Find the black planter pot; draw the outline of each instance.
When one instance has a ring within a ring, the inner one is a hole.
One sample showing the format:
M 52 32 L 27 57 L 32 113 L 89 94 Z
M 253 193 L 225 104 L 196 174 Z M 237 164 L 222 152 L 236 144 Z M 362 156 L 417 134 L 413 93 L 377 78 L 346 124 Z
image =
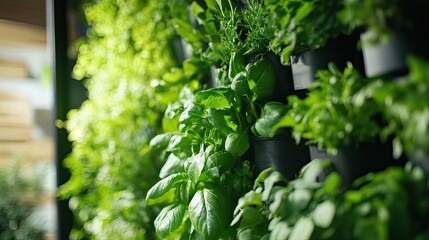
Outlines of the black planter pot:
M 387 42 L 376 44 L 363 44 L 362 48 L 364 57 L 365 71 L 367 77 L 373 77 L 384 76 L 397 77 L 402 76 L 408 73 L 408 70 L 406 62 L 407 55 L 415 55 L 422 58 L 429 59 L 429 52 L 428 43 L 429 39 L 423 31 L 396 31 Z M 361 35 L 361 38 L 364 43 L 371 39 L 374 33 L 368 31 Z
M 376 143 L 362 143 L 357 146 L 352 146 L 342 147 L 338 149 L 338 153 L 335 155 L 329 155 L 325 150 L 321 150 L 313 145 L 309 146 L 311 158 L 313 160 L 317 158 L 322 159 L 329 159 L 332 163 L 333 169 L 325 172 L 324 176 L 321 176 L 322 180 L 326 176 L 333 170 L 338 172 L 342 178 L 342 185 L 346 188 L 352 187 L 353 181 L 362 176 L 371 172 L 376 172 L 381 171 L 390 166 L 404 166 L 405 162 L 405 159 L 394 159 L 392 155 L 392 145 L 389 143 L 374 142 Z
M 291 135 L 285 135 L 287 134 L 278 137 L 272 138 L 253 137 L 252 141 L 255 166 L 254 176 L 258 176 L 261 171 L 273 166 L 288 179 L 295 179 L 302 167 L 306 165 L 310 160 L 310 155 L 308 147 L 306 145 L 302 144 L 297 145 Z
M 329 40 L 325 47 L 313 50 L 306 51 L 298 55 L 291 57 L 291 62 L 294 85 L 295 90 L 307 89 L 314 81 L 316 72 L 322 69 L 327 69 L 329 63 L 331 62 L 335 63 L 338 68 L 342 70 L 347 66 L 347 62 L 351 62 L 355 68 L 362 72 L 364 71 L 363 57 L 362 52 L 357 50 L 357 44 L 359 40 L 359 33 L 356 32 L 351 35 L 341 35 L 334 39 Z

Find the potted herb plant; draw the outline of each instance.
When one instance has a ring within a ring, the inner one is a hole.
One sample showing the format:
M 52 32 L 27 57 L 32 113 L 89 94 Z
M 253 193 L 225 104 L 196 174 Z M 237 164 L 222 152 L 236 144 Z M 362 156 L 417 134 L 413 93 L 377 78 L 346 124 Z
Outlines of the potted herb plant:
M 381 107 L 373 101 L 367 101 L 357 107 L 352 100 L 355 94 L 365 86 L 370 80 L 365 79 L 350 65 L 342 72 L 337 69 L 334 64 L 329 64 L 329 70 L 320 70 L 317 75 L 317 81 L 313 83 L 309 89 L 309 95 L 304 100 L 294 96 L 289 97 L 289 104 L 291 108 L 279 123 L 273 129 L 273 133 L 280 127 L 291 127 L 294 138 L 299 142 L 304 139 L 310 146 L 310 153 L 313 159 L 318 157 L 331 159 L 343 178 L 345 186 L 350 186 L 354 179 L 370 171 L 378 171 L 388 166 L 396 163 L 393 159 L 390 144 L 382 144 L 379 135 L 383 127 L 383 120 L 380 116 L 382 111 Z
M 255 170 L 254 174 L 258 175 L 263 170 L 270 167 L 274 167 L 288 179 L 294 179 L 298 174 L 302 167 L 310 161 L 310 155 L 308 147 L 303 143 L 297 144 L 293 138 L 290 131 L 278 132 L 274 137 L 271 133 L 271 129 L 275 126 L 286 113 L 288 109 L 288 106 L 279 102 L 268 102 L 263 106 L 260 118 L 257 119 L 252 129 L 254 135 L 252 138 L 253 149 L 255 160 Z
M 365 31 L 361 36 L 363 53 L 364 53 L 365 70 L 367 77 L 372 77 L 385 75 L 398 76 L 407 74 L 406 59 L 407 54 L 412 54 L 429 59 L 429 52 L 426 47 L 428 39 L 423 30 L 428 22 L 426 10 L 429 6 L 427 1 L 418 0 L 406 1 L 400 0 L 396 1 L 380 0 L 367 0 L 361 1 L 347 0 L 343 2 L 345 6 L 340 15 L 343 22 L 353 27 L 363 28 Z
M 367 175 L 356 181 L 353 189 L 344 191 L 341 187 L 341 177 L 336 173 L 331 173 L 324 182 L 318 181 L 317 177 L 324 168 L 327 162 L 318 160 L 310 163 L 303 169 L 299 178 L 288 182 L 278 172 L 268 169 L 261 173 L 255 182 L 253 190 L 249 191 L 240 199 L 235 211 L 235 217 L 231 224 L 238 227 L 238 239 L 341 239 L 426 239 L 429 233 L 428 218 L 428 202 L 429 190 L 427 184 L 428 176 L 422 173 L 420 168 L 408 166 L 404 169 L 400 168 L 391 168 L 381 172 Z
M 332 61 L 342 68 L 346 66 L 346 62 L 351 61 L 358 69 L 362 64 L 362 60 L 361 53 L 357 51 L 356 46 L 359 35 L 354 29 L 341 22 L 337 15 L 343 9 L 343 2 L 338 0 L 320 1 L 311 1 L 307 0 L 299 1 L 284 0 L 280 1 L 273 1 L 267 0 L 265 5 L 269 6 L 271 13 L 270 21 L 276 27 L 275 37 L 271 40 L 270 48 L 275 52 L 280 54 L 284 62 L 288 63 L 292 62 L 292 69 L 295 89 L 306 89 L 313 82 L 316 71 L 320 69 L 326 69 L 328 63 Z
M 410 56 L 408 59 L 408 67 L 410 70 L 409 74 L 397 81 L 385 80 L 380 79 L 367 86 L 356 97 L 360 99 L 369 98 L 373 99 L 380 105 L 383 110 L 383 115 L 387 122 L 387 126 L 382 133 L 385 138 L 393 135 L 393 144 L 394 156 L 397 158 L 401 156 L 403 152 L 416 164 L 422 167 L 425 171 L 429 171 L 429 104 L 429 93 L 429 62 L 415 57 Z

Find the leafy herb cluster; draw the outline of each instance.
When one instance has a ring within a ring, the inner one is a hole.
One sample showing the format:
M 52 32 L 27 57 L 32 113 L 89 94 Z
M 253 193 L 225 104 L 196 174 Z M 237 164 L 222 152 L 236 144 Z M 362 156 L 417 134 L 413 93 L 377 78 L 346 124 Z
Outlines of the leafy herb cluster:
M 125 1 L 104 0 L 95 2 L 88 2 L 85 6 L 85 15 L 90 27 L 87 38 L 77 43 L 78 57 L 73 73 L 76 79 L 85 79 L 89 94 L 88 99 L 80 108 L 69 113 L 66 126 L 73 145 L 72 153 L 65 159 L 65 165 L 71 170 L 71 178 L 60 190 L 61 197 L 70 198 L 70 206 L 75 215 L 75 225 L 70 236 L 75 239 L 89 238 L 98 239 L 156 239 L 153 222 L 160 209 L 156 207 L 148 207 L 144 200 L 148 190 L 156 181 L 162 163 L 159 159 L 159 152 L 149 147 L 149 142 L 154 136 L 162 131 L 161 118 L 168 104 L 176 99 L 182 86 L 193 79 L 187 78 L 195 73 L 190 65 L 186 68 L 187 72 L 171 69 L 176 65 L 171 46 L 174 30 L 170 22 L 171 7 L 169 1 Z
M 365 101 L 358 105 L 354 101 L 354 97 L 371 80 L 363 78 L 350 64 L 342 72 L 331 63 L 328 70 L 322 70 L 317 73 L 316 80 L 309 89 L 309 94 L 306 98 L 301 99 L 294 95 L 290 96 L 288 100 L 290 109 L 284 116 L 272 129 L 272 134 L 278 129 L 282 127 L 288 127 L 292 128 L 292 133 L 297 142 L 303 139 L 309 143 L 315 144 L 320 148 L 325 146 L 330 153 L 336 153 L 338 147 L 345 146 L 354 145 L 361 142 L 370 141 L 379 135 L 382 126 L 377 116 L 382 111 L 381 107 L 373 101 Z
M 270 40 L 270 48 L 281 56 L 284 63 L 289 63 L 290 56 L 294 54 L 298 54 L 306 50 L 313 50 L 325 46 L 329 39 L 333 39 L 341 34 L 349 35 L 353 29 L 348 25 L 341 22 L 339 17 L 339 13 L 343 8 L 343 1 L 333 0 L 283 0 L 279 1 L 269 0 L 265 0 L 265 4 L 269 7 L 270 25 L 275 26 L 275 37 Z
M 317 176 L 329 162 L 318 160 L 314 160 L 303 169 L 299 178 L 288 182 L 278 172 L 268 169 L 261 173 L 255 182 L 253 189 L 240 199 L 235 212 L 235 218 L 231 225 L 238 225 L 238 239 L 393 239 L 424 239 L 428 237 L 429 227 L 427 223 L 429 203 L 427 198 L 429 193 L 428 184 L 428 176 L 419 168 L 408 165 L 405 169 L 397 168 L 390 168 L 382 172 L 367 175 L 355 181 L 354 189 L 341 190 L 341 177 L 336 173 L 331 173 L 324 182 L 317 182 Z

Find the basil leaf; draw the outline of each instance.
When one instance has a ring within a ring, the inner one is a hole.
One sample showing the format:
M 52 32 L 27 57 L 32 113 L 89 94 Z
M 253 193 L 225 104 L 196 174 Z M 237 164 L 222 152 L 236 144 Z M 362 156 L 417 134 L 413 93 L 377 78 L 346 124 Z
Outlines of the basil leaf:
M 241 96 L 250 94 L 250 90 L 247 75 L 247 73 L 243 71 L 243 72 L 238 73 L 232 80 L 231 85 L 231 89 L 235 91 L 237 95 Z
M 168 156 L 167 160 L 163 166 L 160 171 L 159 176 L 161 179 L 166 177 L 174 173 L 181 172 L 183 169 L 183 162 L 172 153 Z
M 266 100 L 270 98 L 274 91 L 275 85 L 274 69 L 270 60 L 262 59 L 251 65 L 249 65 L 248 72 L 248 78 L 250 89 L 254 91 L 254 96 L 255 100 Z
M 245 71 L 245 62 L 243 54 L 238 52 L 233 52 L 230 59 L 228 75 L 230 79 L 232 79 L 239 73 Z
M 162 209 L 162 210 L 157 217 L 154 222 L 154 225 L 156 229 L 156 231 L 159 237 L 164 238 L 165 238 L 180 227 L 182 224 L 183 220 L 186 210 L 186 206 L 184 205 L 174 205 L 174 204 L 166 207 Z
M 183 173 L 177 173 L 169 176 L 159 181 L 150 189 L 149 190 L 146 196 L 146 200 L 149 205 L 155 201 L 150 201 L 161 197 L 171 190 L 172 189 L 176 187 L 176 184 L 185 181 L 186 179 Z
M 150 142 L 150 147 L 152 148 L 156 148 L 163 149 L 167 147 L 171 138 L 176 134 L 173 133 L 163 133 L 165 134 L 160 134 L 154 137 Z
M 325 201 L 325 202 L 318 204 L 313 213 L 313 220 L 315 225 L 319 227 L 326 228 L 330 226 L 335 216 L 335 208 L 336 210 L 334 203 L 331 201 Z
M 287 106 L 279 102 L 270 102 L 266 104 L 265 104 L 263 108 L 261 113 L 261 117 L 256 121 L 255 125 L 255 129 L 256 133 L 263 137 L 271 137 L 273 136 L 272 131 L 273 126 L 277 124 L 287 112 Z
M 243 212 L 242 217 L 242 219 L 239 227 L 244 229 L 245 228 L 250 228 L 254 227 L 263 222 L 264 222 L 265 218 L 256 208 L 252 207 L 246 207 L 241 211 Z
M 303 217 L 299 219 L 293 228 L 290 234 L 290 240 L 306 240 L 310 239 L 314 229 L 314 225 L 312 221 L 309 218 Z
M 202 152 L 191 157 L 190 162 L 188 168 L 188 175 L 191 181 L 195 183 L 197 183 L 200 177 L 202 172 L 205 165 L 206 157 L 206 155 Z
M 182 113 L 180 116 L 179 121 L 182 124 L 192 125 L 193 123 L 198 122 L 205 117 L 203 110 L 204 109 L 200 106 L 195 104 L 190 104 Z
M 247 150 L 250 146 L 247 131 L 240 133 L 232 133 L 227 136 L 225 143 L 225 147 L 227 151 L 236 156 L 242 156 Z
M 237 159 L 238 158 L 234 157 L 231 153 L 224 151 L 220 151 L 222 152 L 216 152 L 208 157 L 207 161 L 207 165 L 208 169 L 207 170 L 209 177 L 214 178 L 218 178 L 223 175 L 226 171 L 230 170 L 234 165 Z
M 200 104 L 204 106 L 205 108 L 224 109 L 228 109 L 233 105 L 230 101 L 231 97 L 229 92 L 228 94 L 228 89 L 223 89 L 217 88 L 215 89 L 210 89 L 197 92 L 195 96 L 195 102 Z
M 220 130 L 224 135 L 228 135 L 230 133 L 234 130 L 230 123 L 229 123 L 225 117 L 226 116 L 228 116 L 228 112 L 227 114 L 226 110 L 218 110 L 211 108 L 212 109 L 207 109 L 207 112 L 208 120 L 212 126 Z
M 206 184 L 203 189 L 196 192 L 189 205 L 189 217 L 195 230 L 205 239 L 219 239 L 219 237 L 222 233 L 229 222 L 229 216 L 230 210 L 229 201 L 229 197 L 226 190 L 212 184 Z

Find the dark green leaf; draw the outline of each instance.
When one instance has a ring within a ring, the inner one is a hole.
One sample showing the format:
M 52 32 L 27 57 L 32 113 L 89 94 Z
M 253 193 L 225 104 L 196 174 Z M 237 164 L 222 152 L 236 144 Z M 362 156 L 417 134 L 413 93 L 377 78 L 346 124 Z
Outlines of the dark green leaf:
M 231 57 L 230 59 L 228 75 L 230 79 L 236 78 L 234 77 L 241 72 L 245 71 L 245 63 L 243 54 L 239 52 L 234 52 Z
M 154 201 L 150 201 L 161 197 L 172 189 L 175 188 L 177 184 L 186 180 L 185 174 L 181 173 L 177 173 L 169 176 L 159 181 L 150 189 L 149 190 L 146 196 L 146 200 L 148 204 L 150 204 Z
M 159 237 L 164 238 L 165 238 L 180 227 L 182 224 L 184 216 L 186 211 L 186 207 L 183 205 L 174 205 L 174 204 L 166 207 L 162 209 L 162 210 L 157 217 L 154 222 L 154 225 L 156 229 L 156 231 Z
M 217 239 L 222 233 L 229 222 L 230 206 L 229 197 L 225 189 L 220 188 L 219 186 L 206 184 L 203 189 L 196 192 L 189 205 L 189 217 L 195 230 L 205 239 Z
M 247 77 L 247 73 L 244 71 L 239 73 L 232 79 L 231 88 L 233 90 L 237 93 L 236 94 L 241 96 L 250 94 L 250 90 L 248 81 Z
M 190 104 L 182 113 L 180 116 L 179 121 L 182 124 L 192 125 L 194 123 L 198 122 L 205 117 L 203 110 L 204 109 L 200 106 L 195 104 Z
M 267 102 L 269 103 L 265 104 L 263 108 L 261 113 L 261 117 L 256 121 L 255 126 L 256 133 L 263 137 L 272 137 L 273 134 L 272 131 L 273 126 L 276 125 L 287 111 L 288 107 L 285 105 L 279 102 Z
M 254 91 L 254 95 L 255 99 L 260 100 L 265 100 L 269 99 L 272 95 L 275 87 L 275 83 L 274 70 L 272 63 L 268 60 L 262 59 L 253 64 L 249 66 L 248 71 L 248 78 L 250 89 Z
M 227 151 L 236 156 L 242 156 L 247 150 L 250 146 L 248 136 L 246 130 L 245 132 L 239 133 L 232 133 L 227 136 L 225 143 L 225 147 Z
M 209 173 L 209 177 L 214 178 L 218 178 L 224 174 L 224 173 L 232 168 L 237 160 L 237 157 L 234 156 L 228 152 L 224 151 L 218 151 L 208 157 L 207 163 L 208 173 L 211 169 L 215 169 L 217 170 L 212 172 L 214 173 L 218 173 L 216 175 L 210 174 Z

